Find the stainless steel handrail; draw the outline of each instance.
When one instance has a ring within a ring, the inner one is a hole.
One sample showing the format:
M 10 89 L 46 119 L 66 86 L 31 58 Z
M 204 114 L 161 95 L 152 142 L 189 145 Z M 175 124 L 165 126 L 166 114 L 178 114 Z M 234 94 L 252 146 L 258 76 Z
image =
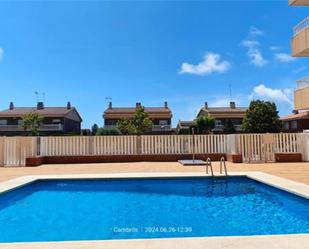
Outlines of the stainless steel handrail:
M 206 174 L 208 174 L 208 167 L 210 167 L 212 177 L 213 175 L 214 177 L 213 170 L 212 163 L 210 158 L 208 157 L 206 161 Z
M 220 174 L 222 174 L 222 165 L 224 168 L 225 174 L 227 177 L 227 171 L 225 158 L 223 157 L 221 157 L 220 162 Z

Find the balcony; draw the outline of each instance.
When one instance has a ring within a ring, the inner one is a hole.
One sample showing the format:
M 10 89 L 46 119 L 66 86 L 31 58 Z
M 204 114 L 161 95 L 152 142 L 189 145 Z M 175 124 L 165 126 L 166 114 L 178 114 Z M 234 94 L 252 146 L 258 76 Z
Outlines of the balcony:
M 152 127 L 152 131 L 156 132 L 161 131 L 171 131 L 171 125 L 153 125 Z
M 309 97 L 308 99 L 309 93 L 309 77 L 306 77 L 298 81 L 297 82 L 297 87 L 295 91 L 294 92 L 294 109 L 297 110 L 302 110 L 309 109 Z
M 289 5 L 294 6 L 309 6 L 309 0 L 289 0 Z
M 59 131 L 63 130 L 63 125 L 61 124 L 43 124 L 39 129 L 39 131 Z M 24 131 L 24 129 L 22 125 L 0 125 L 0 131 L 9 131 Z
M 213 131 L 218 132 L 222 132 L 224 128 L 224 125 L 215 125 L 215 129 L 214 127 Z M 240 132 L 241 130 L 241 126 L 243 125 L 234 125 L 234 128 L 236 132 Z
M 294 34 L 291 43 L 292 52 L 292 56 L 297 57 L 308 57 L 309 55 L 309 15 L 308 17 L 294 27 L 293 32 Z

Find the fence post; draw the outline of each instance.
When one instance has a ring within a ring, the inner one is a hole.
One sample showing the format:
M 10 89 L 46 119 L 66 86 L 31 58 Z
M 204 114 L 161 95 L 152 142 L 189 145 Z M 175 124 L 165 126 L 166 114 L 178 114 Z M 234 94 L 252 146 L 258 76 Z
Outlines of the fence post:
M 137 153 L 138 155 L 142 154 L 142 143 L 141 145 L 142 142 L 141 135 L 137 135 L 136 139 L 137 137 L 136 143 L 137 149 Z
M 301 149 L 303 161 L 304 161 L 308 162 L 309 160 L 309 133 L 305 132 L 301 134 Z
M 41 138 L 42 137 L 38 136 L 36 138 L 36 156 L 40 156 L 41 154 Z
M 231 154 L 235 154 L 238 153 L 237 146 L 236 134 L 231 134 L 227 135 L 227 153 Z
M 4 152 L 5 148 L 4 144 L 5 140 L 4 142 L 5 137 L 0 137 L 0 166 L 4 166 Z
M 91 136 L 88 136 L 88 151 L 90 155 L 93 155 L 94 153 L 94 138 L 91 134 Z

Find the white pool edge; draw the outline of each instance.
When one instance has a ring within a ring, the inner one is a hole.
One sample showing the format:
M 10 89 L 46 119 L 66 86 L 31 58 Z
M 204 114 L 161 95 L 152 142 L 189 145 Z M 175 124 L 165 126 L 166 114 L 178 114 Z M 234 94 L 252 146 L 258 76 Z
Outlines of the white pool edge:
M 61 248 L 72 249 L 97 249 L 106 248 L 110 249 L 119 248 L 129 248 L 140 249 L 145 248 L 149 249 L 160 248 L 187 248 L 194 249 L 205 248 L 209 249 L 230 248 L 259 248 L 263 249 L 282 248 L 293 249 L 304 248 L 305 243 L 309 245 L 309 234 L 292 234 L 288 235 L 270 235 L 248 236 L 207 237 L 201 237 L 150 239 L 135 239 L 113 240 L 87 241 L 39 242 L 11 243 L 0 243 L 0 249 L 57 249 Z M 37 180 L 58 179 L 106 179 L 129 178 L 159 178 L 182 177 L 202 177 L 209 176 L 202 172 L 157 172 L 155 173 L 121 173 L 99 174 L 76 174 L 54 175 L 29 175 L 16 178 L 0 183 L 0 194 L 28 184 Z M 304 184 L 293 181 L 261 172 L 231 172 L 228 176 L 247 176 L 247 177 L 263 183 L 294 194 L 309 199 L 309 185 Z

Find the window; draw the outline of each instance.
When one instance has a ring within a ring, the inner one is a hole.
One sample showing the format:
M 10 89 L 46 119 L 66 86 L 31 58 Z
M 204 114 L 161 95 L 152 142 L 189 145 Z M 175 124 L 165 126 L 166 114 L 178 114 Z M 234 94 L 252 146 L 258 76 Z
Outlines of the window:
M 7 120 L 0 120 L 0 125 L 7 125 Z
M 285 130 L 289 130 L 290 128 L 289 122 L 284 122 L 284 128 Z
M 220 120 L 215 120 L 215 125 L 217 126 L 222 125 L 222 121 Z
M 17 125 L 23 125 L 24 123 L 22 119 L 18 119 L 17 123 L 19 124 Z
M 57 124 L 61 123 L 61 120 L 59 119 L 53 119 L 52 122 L 53 124 Z
M 292 121 L 291 124 L 291 129 L 297 129 L 298 128 L 297 121 Z
M 159 120 L 159 125 L 168 125 L 168 121 L 166 120 Z

